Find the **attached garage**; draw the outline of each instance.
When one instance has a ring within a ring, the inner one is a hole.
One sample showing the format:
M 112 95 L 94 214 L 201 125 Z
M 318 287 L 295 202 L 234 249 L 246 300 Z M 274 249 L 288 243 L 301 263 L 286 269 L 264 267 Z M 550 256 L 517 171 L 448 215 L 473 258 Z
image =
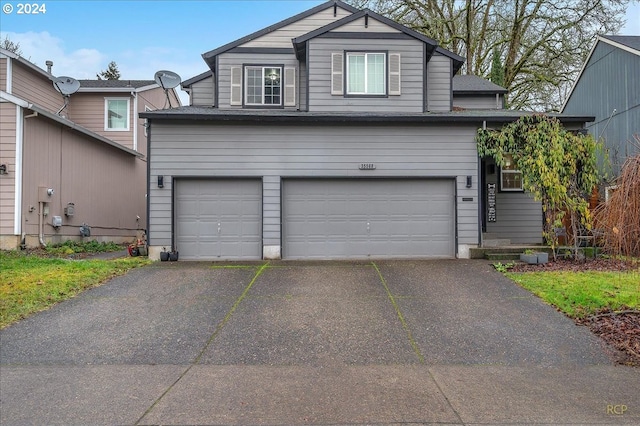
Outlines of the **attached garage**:
M 174 182 L 175 224 L 175 235 L 176 247 L 179 251 L 181 260 L 221 260 L 262 259 L 262 240 L 261 236 L 262 222 L 262 181 L 257 179 L 178 179 Z
M 283 246 L 283 257 L 290 259 L 317 259 L 431 257 L 455 257 L 455 181 L 451 179 L 284 179 L 282 188 Z

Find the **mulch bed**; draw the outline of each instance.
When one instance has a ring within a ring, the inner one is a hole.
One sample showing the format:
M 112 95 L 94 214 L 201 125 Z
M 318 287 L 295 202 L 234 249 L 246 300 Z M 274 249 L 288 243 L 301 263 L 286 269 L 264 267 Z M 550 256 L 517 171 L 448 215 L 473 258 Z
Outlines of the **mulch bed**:
M 640 367 L 640 311 L 634 310 L 624 310 L 618 312 L 604 311 L 584 319 L 576 320 L 577 324 L 587 326 L 594 334 L 598 336 L 612 349 L 611 354 L 616 361 L 621 364 Z M 612 259 L 600 258 L 581 261 L 569 260 L 564 259 L 538 265 L 531 265 L 523 263 L 517 263 L 509 272 L 569 271 L 573 272 L 590 271 L 614 272 L 631 271 L 638 271 L 640 277 L 640 265 L 636 262 Z

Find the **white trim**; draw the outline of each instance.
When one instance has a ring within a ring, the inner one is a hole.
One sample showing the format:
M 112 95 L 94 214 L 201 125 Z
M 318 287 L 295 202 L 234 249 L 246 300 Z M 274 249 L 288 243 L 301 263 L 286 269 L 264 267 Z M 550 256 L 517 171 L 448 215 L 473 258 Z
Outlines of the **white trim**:
M 13 72 L 12 59 L 6 56 L 5 55 L 6 59 L 6 93 L 11 94 L 12 94 L 12 76 Z
M 281 66 L 248 65 L 244 67 L 244 105 L 249 106 L 259 106 L 276 107 L 284 105 L 284 90 L 285 86 L 284 77 L 284 68 Z M 265 93 L 266 89 L 264 84 L 265 70 L 268 69 L 276 69 L 279 71 L 280 81 L 280 92 L 279 96 L 280 100 L 279 104 L 271 103 L 265 103 Z M 249 103 L 248 100 L 249 93 L 248 92 L 248 81 L 249 83 L 248 74 L 249 70 L 261 70 L 261 103 Z
M 130 131 L 131 125 L 130 120 L 131 122 L 131 108 L 130 97 L 105 97 L 104 108 L 104 130 L 110 132 L 126 132 Z M 126 128 L 108 128 L 108 109 L 109 101 L 120 101 L 125 99 L 127 103 L 127 117 Z
M 137 94 L 133 94 L 134 99 L 133 106 L 133 120 L 135 121 L 135 125 L 133 127 L 133 149 L 137 151 L 138 149 L 138 131 L 139 123 L 138 102 L 138 98 Z
M 384 52 L 361 52 L 355 51 L 346 53 L 346 80 L 345 95 L 356 95 L 379 96 L 388 95 L 388 68 L 387 70 L 388 63 L 387 54 Z M 368 93 L 369 61 L 369 55 L 379 55 L 383 57 L 383 90 L 379 93 Z M 350 91 L 350 65 L 349 58 L 352 56 L 364 56 L 364 91 L 362 92 Z
M 620 49 L 626 51 L 635 55 L 640 56 L 640 51 L 615 41 L 614 41 L 602 36 L 598 36 L 597 39 L 604 42 Z
M 14 175 L 14 235 L 20 235 L 22 230 L 21 222 L 22 214 L 22 194 L 23 144 L 23 125 L 24 121 L 23 116 L 23 110 L 21 106 L 16 105 L 16 137 Z
M 29 108 L 30 104 L 26 101 L 13 95 L 0 90 L 0 100 L 4 100 L 24 108 Z
M 144 125 L 143 123 L 144 129 L 144 135 L 146 139 L 148 136 L 148 119 L 144 119 Z M 144 111 L 146 112 L 154 110 L 153 109 L 147 105 L 145 103 L 144 107 Z

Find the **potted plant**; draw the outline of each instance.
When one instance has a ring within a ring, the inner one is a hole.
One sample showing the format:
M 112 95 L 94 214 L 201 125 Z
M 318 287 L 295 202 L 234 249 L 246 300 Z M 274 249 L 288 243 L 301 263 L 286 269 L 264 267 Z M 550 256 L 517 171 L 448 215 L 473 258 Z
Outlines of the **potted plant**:
M 538 259 L 537 255 L 533 250 L 529 249 L 526 249 L 524 253 L 520 254 L 520 260 L 526 263 L 531 264 L 536 264 L 538 263 Z
M 549 258 L 548 260 L 549 254 L 546 252 L 536 252 L 537 259 L 537 263 L 539 264 L 543 264 L 548 263 Z
M 163 261 L 168 261 L 170 256 L 169 257 L 169 252 L 167 252 L 165 247 L 164 246 L 162 250 L 160 253 L 160 260 Z

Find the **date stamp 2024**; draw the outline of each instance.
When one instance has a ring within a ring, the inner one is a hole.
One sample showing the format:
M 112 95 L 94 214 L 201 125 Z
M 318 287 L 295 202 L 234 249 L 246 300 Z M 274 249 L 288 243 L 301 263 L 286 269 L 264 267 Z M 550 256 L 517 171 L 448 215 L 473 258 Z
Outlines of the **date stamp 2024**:
M 45 3 L 6 3 L 2 5 L 2 11 L 7 15 L 11 14 L 15 12 L 16 15 L 41 15 L 46 14 L 47 8 Z

